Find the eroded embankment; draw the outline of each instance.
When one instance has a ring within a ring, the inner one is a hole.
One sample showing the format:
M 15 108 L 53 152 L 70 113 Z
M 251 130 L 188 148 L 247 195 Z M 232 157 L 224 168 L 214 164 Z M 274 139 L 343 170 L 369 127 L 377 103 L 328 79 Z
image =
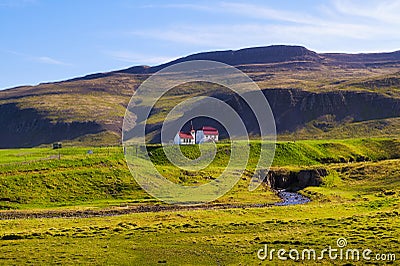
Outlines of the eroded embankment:
M 275 205 L 282 206 L 288 205 L 303 204 L 311 201 L 310 199 L 296 192 L 307 187 L 312 186 L 319 186 L 322 182 L 322 177 L 327 176 L 328 174 L 327 170 L 323 168 L 317 168 L 317 169 L 294 171 L 289 171 L 284 169 L 274 170 L 269 171 L 265 180 L 266 184 L 273 189 L 282 200 L 282 201 Z
M 208 205 L 195 205 L 189 206 L 167 205 L 146 205 L 119 207 L 98 210 L 94 209 L 80 210 L 58 210 L 36 211 L 0 211 L 0 220 L 35 218 L 83 218 L 122 215 L 131 213 L 154 212 L 188 210 L 215 209 L 244 208 L 256 208 L 273 206 L 274 204 L 210 204 Z M 265 180 L 268 186 L 275 190 L 282 201 L 275 204 L 279 206 L 307 203 L 309 199 L 295 192 L 309 186 L 319 186 L 322 182 L 322 177 L 327 175 L 326 169 L 320 168 L 318 169 L 294 171 L 281 170 L 273 170 L 269 171 Z
M 292 171 L 284 169 L 272 170 L 269 171 L 265 180 L 268 186 L 275 190 L 282 190 L 294 192 L 305 188 L 309 186 L 319 186 L 322 182 L 322 177 L 327 176 L 328 174 L 327 170 L 323 168 L 318 168 L 314 169 L 296 171 Z

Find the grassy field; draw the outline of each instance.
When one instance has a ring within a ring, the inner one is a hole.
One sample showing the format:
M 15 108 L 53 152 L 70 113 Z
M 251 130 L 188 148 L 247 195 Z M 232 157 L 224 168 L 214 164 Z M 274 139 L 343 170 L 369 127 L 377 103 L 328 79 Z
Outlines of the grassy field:
M 335 248 L 338 237 L 346 238 L 349 248 L 370 249 L 375 253 L 390 253 L 399 254 L 400 218 L 398 210 L 399 203 L 398 198 L 389 205 L 371 208 L 371 204 L 365 204 L 356 202 L 324 204 L 317 202 L 306 205 L 248 209 L 208 210 L 134 214 L 122 216 L 84 219 L 34 219 L 1 221 L 2 243 L 1 249 L 2 254 L 0 263 L 20 264 L 30 262 L 36 264 L 72 264 L 93 263 L 97 264 L 152 265 L 163 263 L 170 265 L 256 265 L 261 262 L 255 253 L 266 244 L 271 248 L 299 249 L 312 248 L 320 251 L 330 245 Z M 307 260 L 300 264 L 345 264 L 346 260 L 333 262 L 326 256 L 324 260 Z M 265 261 L 273 264 L 299 264 L 291 261 L 279 261 L 276 257 L 272 262 L 268 259 Z M 349 261 L 355 264 L 364 265 L 366 261 Z
M 305 205 L 278 207 L 219 210 L 178 211 L 156 213 L 134 214 L 113 217 L 70 219 L 31 219 L 2 221 L 2 263 L 14 263 L 18 264 L 30 262 L 37 264 L 61 263 L 66 264 L 84 263 L 107 264 L 156 265 L 163 262 L 172 265 L 190 264 L 195 265 L 254 265 L 260 262 L 255 253 L 266 244 L 271 248 L 300 249 L 312 248 L 319 251 L 330 245 L 335 249 L 337 238 L 344 237 L 348 242 L 348 247 L 361 249 L 370 248 L 376 254 L 399 254 L 400 220 L 399 211 L 399 199 L 398 194 L 387 199 L 364 201 L 318 201 Z M 305 260 L 303 264 L 345 264 L 347 260 L 334 262 L 327 258 L 321 261 Z M 279 261 L 276 257 L 273 261 L 265 261 L 275 264 L 299 264 L 299 263 Z M 355 264 L 364 265 L 365 261 L 350 261 Z
M 122 148 L 118 147 L 86 148 L 69 147 L 58 150 L 53 150 L 49 148 L 39 148 L 1 151 L 0 185 L 2 189 L 0 193 L 0 208 L 7 209 L 42 208 L 79 205 L 100 207 L 104 206 L 146 202 L 151 201 L 156 202 L 137 185 L 126 164 Z M 331 164 L 353 162 L 376 161 L 400 157 L 400 142 L 396 139 L 352 139 L 343 141 L 335 140 L 312 140 L 292 142 L 277 142 L 273 168 L 301 169 L 324 165 L 329 168 Z M 170 164 L 164 154 L 162 148 L 156 145 L 149 148 L 152 160 L 163 175 L 175 182 L 187 185 L 207 182 L 221 173 L 229 160 L 229 144 L 219 144 L 217 155 L 211 165 L 202 171 L 185 171 Z M 251 153 L 247 171 L 231 192 L 218 199 L 218 203 L 234 202 L 251 203 L 266 203 L 277 200 L 275 193 L 263 187 L 252 193 L 247 190 L 247 186 L 258 159 L 257 155 L 260 148 L 260 142 L 253 141 L 250 148 Z M 189 157 L 196 157 L 199 153 L 197 147 L 183 147 L 183 152 Z M 89 149 L 94 154 L 89 154 Z
M 254 207 L 219 209 L 177 210 L 137 213 L 115 216 L 84 218 L 33 218 L 0 220 L 0 264 L 66 264 L 157 265 L 253 265 L 264 264 L 283 265 L 290 264 L 319 265 L 323 264 L 350 265 L 380 264 L 376 259 L 377 253 L 387 255 L 387 262 L 394 264 L 392 253 L 400 260 L 400 140 L 391 138 L 324 140 L 308 140 L 292 142 L 278 142 L 272 169 L 298 170 L 322 167 L 328 170 L 322 186 L 305 188 L 301 193 L 311 198 L 312 202 L 303 205 Z M 138 186 L 127 168 L 121 147 L 88 147 L 77 148 L 69 147 L 58 150 L 41 148 L 0 151 L 0 201 L 2 212 L 40 212 L 48 210 L 79 210 L 111 208 L 125 208 L 129 206 L 162 204 L 149 196 Z M 314 249 L 318 252 L 329 246 L 337 248 L 336 240 L 341 237 L 347 239 L 347 246 L 343 249 L 372 249 L 371 260 L 330 260 L 327 255 L 321 260 L 280 260 L 275 252 L 272 262 L 269 258 L 261 262 L 256 253 L 267 245 L 268 249 Z M 251 144 L 251 156 L 249 170 L 232 190 L 212 204 L 274 203 L 279 200 L 273 191 L 264 186 L 251 193 L 247 188 L 260 144 L 254 140 Z M 166 161 L 160 147 L 152 146 L 150 150 L 152 159 L 168 177 L 179 183 L 190 184 L 194 179 L 204 183 L 210 176 L 217 175 L 229 157 L 225 150 L 229 144 L 219 144 L 218 155 L 212 166 L 197 174 L 178 171 Z M 197 147 L 185 147 L 183 152 L 190 157 L 196 157 L 198 153 Z

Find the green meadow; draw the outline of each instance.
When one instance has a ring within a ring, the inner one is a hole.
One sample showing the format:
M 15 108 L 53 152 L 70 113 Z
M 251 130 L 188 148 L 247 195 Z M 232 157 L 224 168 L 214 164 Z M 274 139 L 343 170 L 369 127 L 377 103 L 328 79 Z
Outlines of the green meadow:
M 151 211 L 94 217 L 80 215 L 86 211 L 127 210 L 141 206 L 168 206 L 148 195 L 136 182 L 129 170 L 121 147 L 66 147 L 57 150 L 43 148 L 0 150 L 0 264 L 72 264 L 151 265 L 305 265 L 358 265 L 388 263 L 395 265 L 400 257 L 400 140 L 396 138 L 359 138 L 361 139 L 278 141 L 275 154 L 271 169 L 296 172 L 304 169 L 325 168 L 328 172 L 320 187 L 308 187 L 298 192 L 313 200 L 308 204 L 285 206 L 274 206 L 280 199 L 266 184 L 253 191 L 247 189 L 256 164 L 261 144 L 251 140 L 249 164 L 238 182 L 227 194 L 208 204 L 197 208 L 164 209 Z M 229 159 L 229 143 L 219 143 L 217 147 L 217 153 L 211 165 L 200 171 L 181 170 L 170 164 L 159 145 L 149 147 L 149 155 L 158 170 L 167 178 L 174 182 L 185 185 L 202 184 L 216 178 L 223 170 Z M 280 260 L 275 252 L 280 249 L 314 249 L 318 252 L 328 247 L 337 248 L 337 238 L 346 238 L 348 249 L 371 249 L 370 260 L 360 259 L 330 259 L 327 254 L 321 259 L 296 259 Z M 197 146 L 181 147 L 182 154 L 190 158 L 196 158 L 200 154 Z M 260 260 L 256 253 L 266 247 L 276 250 L 271 259 Z M 45 218 L 48 212 L 56 213 L 53 218 Z M 24 214 L 24 218 L 17 217 L 12 214 Z M 61 216 L 69 212 L 69 218 Z

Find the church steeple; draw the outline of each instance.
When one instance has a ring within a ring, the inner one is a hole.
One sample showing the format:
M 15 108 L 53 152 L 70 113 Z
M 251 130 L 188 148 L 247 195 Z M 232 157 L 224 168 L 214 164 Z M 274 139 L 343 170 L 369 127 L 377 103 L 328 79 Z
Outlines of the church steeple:
M 195 144 L 196 142 L 196 141 L 195 137 L 196 139 L 195 132 L 193 125 L 191 120 L 190 124 L 191 122 L 191 129 L 190 134 L 192 135 L 194 142 Z
M 191 120 L 190 124 L 191 122 L 191 132 L 194 131 L 193 125 Z

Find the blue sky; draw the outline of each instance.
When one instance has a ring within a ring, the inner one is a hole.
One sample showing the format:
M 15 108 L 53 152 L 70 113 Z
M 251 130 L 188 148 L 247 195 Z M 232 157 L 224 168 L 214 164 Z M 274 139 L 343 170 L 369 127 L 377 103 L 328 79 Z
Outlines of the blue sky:
M 357 1 L 347 0 L 305 1 L 173 1 L 131 1 L 121 0 L 111 1 L 99 0 L 71 1 L 37 0 L 0 0 L 0 89 L 28 84 L 32 85 L 42 82 L 61 80 L 91 73 L 101 72 L 124 68 L 134 65 L 154 65 L 196 52 L 239 48 L 277 44 L 298 44 L 319 52 L 363 52 L 400 50 L 400 1 L 371 0 Z

